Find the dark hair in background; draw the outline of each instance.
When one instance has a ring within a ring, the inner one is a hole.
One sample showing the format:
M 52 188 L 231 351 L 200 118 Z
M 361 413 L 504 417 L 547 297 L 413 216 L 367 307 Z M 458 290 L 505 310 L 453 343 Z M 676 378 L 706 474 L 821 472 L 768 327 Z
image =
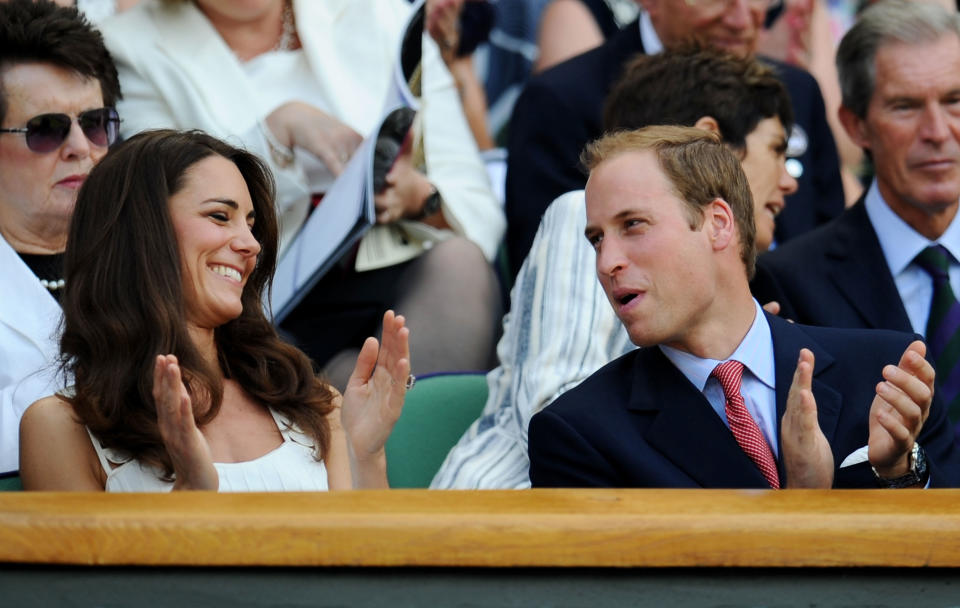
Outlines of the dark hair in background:
M 607 98 L 604 113 L 604 130 L 608 132 L 660 124 L 692 126 L 704 115 L 716 118 L 723 143 L 742 151 L 746 148 L 746 136 L 765 118 L 778 117 L 788 133 L 793 123 L 793 112 L 788 92 L 772 68 L 753 58 L 741 58 L 728 53 L 696 46 L 685 47 L 653 55 L 642 55 L 629 62 L 620 80 L 615 84 Z
M 317 458 L 325 454 L 330 440 L 326 416 L 333 408 L 334 393 L 315 376 L 308 357 L 279 338 L 263 310 L 264 294 L 269 288 L 277 259 L 278 223 L 274 206 L 274 183 L 269 171 L 257 157 L 198 131 L 158 130 L 143 132 L 116 146 L 90 173 L 78 196 L 63 262 L 67 286 L 63 295 L 64 329 L 61 341 L 61 365 L 74 382 L 74 393 L 68 397 L 81 421 L 109 448 L 118 449 L 143 462 L 161 467 L 169 478 L 174 470 L 160 436 L 152 393 L 155 356 L 170 353 L 177 356 L 199 426 L 215 418 L 221 405 L 223 376 L 237 381 L 255 400 L 284 415 L 317 441 Z M 252 233 L 262 247 L 257 263 L 242 293 L 243 313 L 215 330 L 220 369 L 208 365 L 188 335 L 178 241 L 169 213 L 168 200 L 184 186 L 188 171 L 202 160 L 218 154 L 236 164 L 250 192 L 256 217 Z
M 44 63 L 57 66 L 99 81 L 105 105 L 113 108 L 122 96 L 116 67 L 104 44 L 103 37 L 75 7 L 62 7 L 48 0 L 10 0 L 0 3 L 0 72 L 12 65 L 30 62 Z M 6 117 L 8 107 L 3 82 L 0 77 L 0 122 Z

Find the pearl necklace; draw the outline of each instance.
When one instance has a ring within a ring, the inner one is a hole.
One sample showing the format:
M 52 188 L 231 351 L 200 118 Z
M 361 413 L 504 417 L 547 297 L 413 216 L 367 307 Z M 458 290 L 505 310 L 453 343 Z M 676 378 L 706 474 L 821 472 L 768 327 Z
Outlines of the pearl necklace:
M 277 51 L 287 51 L 294 50 L 294 43 L 296 35 L 296 29 L 292 6 L 292 0 L 284 0 L 284 5 L 282 13 L 282 28 L 280 37 L 272 50 Z
M 52 292 L 58 290 L 63 289 L 65 285 L 65 279 L 53 280 L 39 279 L 41 285 L 45 288 Z
M 297 39 L 295 19 L 292 7 L 292 0 L 283 0 L 283 7 L 281 15 L 281 30 L 280 35 L 275 44 L 265 52 L 290 51 L 297 49 Z M 239 54 L 237 50 L 231 46 L 230 50 L 239 61 L 246 62 L 253 59 L 258 55 L 252 55 L 248 57 Z

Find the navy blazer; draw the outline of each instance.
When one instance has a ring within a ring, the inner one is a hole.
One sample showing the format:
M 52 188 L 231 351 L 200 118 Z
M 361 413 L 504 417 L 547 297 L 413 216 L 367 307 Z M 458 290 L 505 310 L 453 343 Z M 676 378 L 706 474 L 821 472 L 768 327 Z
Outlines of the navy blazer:
M 644 52 L 638 22 L 634 21 L 598 47 L 566 61 L 530 79 L 515 105 L 509 128 L 505 210 L 507 217 L 506 246 L 512 274 L 516 275 L 528 252 L 544 211 L 558 195 L 584 187 L 586 176 L 580 166 L 579 157 L 584 145 L 602 134 L 602 111 L 606 95 L 619 78 L 626 63 L 637 54 Z M 777 219 L 776 240 L 782 243 L 839 215 L 845 208 L 836 146 L 826 118 L 824 103 L 817 83 L 806 71 L 771 60 L 765 60 L 776 68 L 791 95 L 796 124 L 805 132 L 808 144 L 805 153 L 798 158 L 803 168 L 797 193 L 788 197 L 786 207 Z
M 862 199 L 835 220 L 760 257 L 757 265 L 774 278 L 774 282 L 790 305 L 790 318 L 805 324 L 835 327 L 888 329 L 913 332 L 912 327 Z
M 658 347 L 636 349 L 605 366 L 533 417 L 529 427 L 530 479 L 534 487 L 770 488 L 767 482 L 701 392 L 670 362 Z M 777 417 L 781 421 L 800 348 L 807 347 L 815 354 L 815 367 L 812 387 L 817 404 L 819 425 L 831 446 L 836 468 L 852 452 L 868 444 L 868 412 L 884 365 L 897 362 L 914 335 L 899 332 L 803 327 L 767 314 L 774 345 Z M 942 401 L 936 396 L 918 441 L 926 452 L 931 472 L 931 487 L 953 487 L 960 484 L 960 453 L 955 448 Z M 877 487 L 868 463 L 837 469 L 834 487 Z M 777 462 L 782 485 L 787 486 L 782 459 Z

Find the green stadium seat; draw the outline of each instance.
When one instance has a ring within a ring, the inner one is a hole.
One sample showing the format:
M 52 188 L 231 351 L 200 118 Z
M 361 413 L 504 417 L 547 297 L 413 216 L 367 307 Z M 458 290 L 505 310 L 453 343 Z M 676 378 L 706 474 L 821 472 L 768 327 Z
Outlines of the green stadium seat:
M 453 374 L 439 374 L 417 379 L 414 387 L 407 394 L 403 412 L 386 445 L 388 477 L 392 488 L 427 488 L 449 451 L 457 442 L 467 428 L 480 416 L 487 398 L 487 387 L 485 373 L 457 373 Z

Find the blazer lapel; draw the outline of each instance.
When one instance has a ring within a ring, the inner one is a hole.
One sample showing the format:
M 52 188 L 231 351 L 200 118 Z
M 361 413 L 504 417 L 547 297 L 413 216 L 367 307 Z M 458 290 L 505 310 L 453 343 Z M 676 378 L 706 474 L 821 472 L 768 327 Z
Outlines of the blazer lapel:
M 62 314 L 60 306 L 6 241 L 0 236 L 0 268 L 4 269 L 4 289 L 6 293 L 0 294 L 0 321 L 22 335 L 46 357 L 51 360 L 56 356 L 56 341 L 51 334 L 58 326 Z
M 837 220 L 837 237 L 826 254 L 833 262 L 828 270 L 830 278 L 842 294 L 866 321 L 867 327 L 893 329 L 913 332 L 898 291 L 885 261 L 884 255 L 862 199 Z
M 394 36 L 395 40 L 372 42 L 354 34 L 348 16 L 349 0 L 295 0 L 295 8 L 299 23 L 311 25 L 299 30 L 299 38 L 307 60 L 319 84 L 327 111 L 364 135 L 371 129 L 380 115 L 399 42 L 399 27 Z M 208 20 L 191 1 L 174 4 L 159 3 L 151 8 L 159 35 L 158 46 L 192 85 L 191 94 L 205 96 L 201 107 L 209 108 L 209 114 L 201 124 L 211 121 L 219 125 L 221 136 L 249 130 L 255 127 L 258 116 L 247 101 L 258 97 L 246 72 Z M 409 12 L 407 6 L 399 6 L 395 12 L 387 15 L 373 14 L 369 18 L 383 20 L 403 20 Z
M 634 380 L 628 409 L 638 412 L 648 412 L 656 417 L 644 435 L 647 442 L 703 487 L 735 488 L 768 486 L 761 472 L 742 450 L 729 430 L 700 391 L 665 357 L 658 347 L 642 349 L 635 362 Z
M 828 442 L 832 445 L 842 405 L 842 396 L 818 378 L 834 363 L 834 357 L 808 336 L 801 328 L 775 316 L 767 314 L 774 346 L 777 418 L 778 422 L 778 450 L 782 457 L 778 461 L 778 468 L 782 482 L 784 479 L 782 435 L 780 429 L 788 395 L 801 348 L 808 348 L 814 355 L 814 370 L 812 388 L 817 407 L 818 423 Z
M 160 3 L 150 6 L 159 35 L 157 45 L 191 84 L 190 94 L 204 96 L 203 102 L 198 105 L 195 99 L 190 102 L 194 106 L 209 108 L 209 115 L 201 124 L 210 120 L 219 125 L 219 133 L 213 134 L 222 136 L 252 129 L 256 125 L 257 113 L 251 110 L 249 99 L 256 99 L 256 92 L 251 89 L 250 82 L 240 63 L 209 21 L 193 2 L 181 2 L 176 4 Z
M 376 2 L 376 8 L 360 9 L 358 0 L 293 0 L 299 22 L 310 24 L 310 29 L 300 32 L 300 41 L 307 60 L 319 85 L 327 111 L 365 136 L 369 134 L 383 116 L 384 106 L 394 73 L 394 64 L 398 61 L 402 32 L 400 27 L 392 27 L 394 23 L 406 23 L 411 13 L 408 3 L 388 4 Z M 372 41 L 356 34 L 360 20 L 372 20 L 386 24 L 380 27 L 366 25 L 362 31 L 376 31 L 389 38 Z

